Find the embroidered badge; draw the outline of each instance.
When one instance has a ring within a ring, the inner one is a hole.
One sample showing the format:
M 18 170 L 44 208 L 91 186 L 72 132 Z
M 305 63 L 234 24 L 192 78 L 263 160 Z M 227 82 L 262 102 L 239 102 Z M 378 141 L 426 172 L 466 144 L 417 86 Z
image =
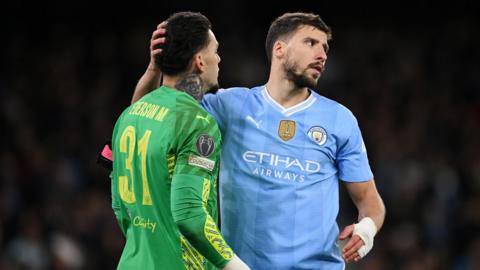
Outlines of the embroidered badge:
M 281 120 L 279 124 L 278 133 L 279 137 L 284 141 L 287 141 L 291 139 L 295 136 L 296 126 L 296 122 L 292 120 Z
M 215 147 L 214 139 L 209 135 L 205 134 L 203 134 L 199 136 L 196 143 L 196 147 L 198 152 L 201 156 L 207 157 L 211 155 L 214 151 Z
M 327 134 L 324 128 L 323 128 L 319 126 L 313 126 L 315 127 L 311 127 L 308 132 L 308 136 L 313 140 L 319 145 L 321 146 L 321 145 L 325 144 L 325 143 L 327 139 Z

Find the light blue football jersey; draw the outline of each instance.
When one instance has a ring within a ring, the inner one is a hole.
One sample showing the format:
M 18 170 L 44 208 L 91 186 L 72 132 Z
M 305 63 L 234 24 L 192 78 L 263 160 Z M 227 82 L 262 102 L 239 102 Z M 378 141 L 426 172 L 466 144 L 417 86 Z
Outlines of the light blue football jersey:
M 336 220 L 339 209 L 339 179 L 350 182 L 368 181 L 373 178 L 359 127 L 353 114 L 345 107 L 312 91 L 308 99 L 286 110 L 270 97 L 264 85 L 253 89 L 243 88 L 222 89 L 215 95 L 207 94 L 201 104 L 218 122 L 222 135 L 222 149 L 220 177 L 220 196 L 222 233 L 237 255 L 253 269 L 280 270 L 289 269 L 345 269 L 338 242 L 339 229 Z

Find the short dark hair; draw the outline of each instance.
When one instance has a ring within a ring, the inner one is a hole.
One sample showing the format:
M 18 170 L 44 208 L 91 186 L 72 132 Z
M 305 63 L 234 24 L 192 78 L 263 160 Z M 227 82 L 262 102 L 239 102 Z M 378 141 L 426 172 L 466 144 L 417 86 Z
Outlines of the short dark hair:
M 268 60 L 270 63 L 272 56 L 272 52 L 274 43 L 279 39 L 294 33 L 299 27 L 306 25 L 312 26 L 326 33 L 330 41 L 332 35 L 330 27 L 325 24 L 318 14 L 317 15 L 310 13 L 297 12 L 295 13 L 286 13 L 282 15 L 273 21 L 269 29 L 266 40 L 266 51 Z
M 211 28 L 211 24 L 207 17 L 198 12 L 180 12 L 172 14 L 167 20 L 166 31 L 166 41 L 164 44 L 158 48 L 162 48 L 162 52 L 156 56 L 155 62 L 164 74 L 172 76 L 180 74 L 187 71 L 194 55 L 199 51 L 207 46 L 208 46 L 209 38 L 208 32 Z

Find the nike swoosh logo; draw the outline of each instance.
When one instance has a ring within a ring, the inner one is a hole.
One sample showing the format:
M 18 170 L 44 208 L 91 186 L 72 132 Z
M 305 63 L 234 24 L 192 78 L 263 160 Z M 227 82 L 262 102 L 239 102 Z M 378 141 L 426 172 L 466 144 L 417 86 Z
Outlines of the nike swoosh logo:
M 257 128 L 260 128 L 261 121 L 259 122 L 255 121 L 251 116 L 247 116 L 246 119 L 247 120 L 251 121 Z

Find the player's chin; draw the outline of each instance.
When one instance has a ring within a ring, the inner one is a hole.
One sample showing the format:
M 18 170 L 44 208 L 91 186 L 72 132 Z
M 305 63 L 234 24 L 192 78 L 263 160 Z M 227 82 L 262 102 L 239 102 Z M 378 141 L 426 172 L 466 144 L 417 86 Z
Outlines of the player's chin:
M 216 93 L 220 87 L 218 82 L 214 83 L 208 86 L 205 92 L 208 93 Z
M 309 76 L 307 80 L 308 80 L 309 88 L 314 88 L 316 87 L 320 76 Z
M 310 77 L 315 83 L 316 84 L 321 76 L 323 74 L 320 72 L 313 72 Z

